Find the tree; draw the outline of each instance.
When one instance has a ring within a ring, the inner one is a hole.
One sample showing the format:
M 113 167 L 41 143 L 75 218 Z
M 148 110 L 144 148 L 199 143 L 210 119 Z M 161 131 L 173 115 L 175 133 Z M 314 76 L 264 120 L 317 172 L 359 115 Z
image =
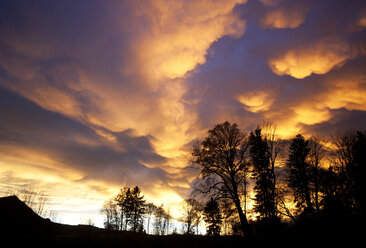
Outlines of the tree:
M 360 215 L 365 213 L 365 195 L 366 159 L 366 137 L 364 133 L 360 132 L 353 132 L 349 131 L 349 132 L 338 133 L 334 136 L 331 137 L 331 141 L 334 147 L 333 153 L 335 170 L 339 170 L 339 175 L 344 185 L 344 189 L 342 193 L 344 205 L 349 207 L 352 214 Z
M 164 235 L 168 233 L 169 229 L 171 216 L 170 216 L 169 212 L 165 211 L 164 206 L 162 203 L 161 206 L 155 208 L 154 211 L 154 218 L 155 216 L 154 223 L 154 233 L 157 235 Z
M 152 215 L 156 212 L 157 206 L 155 204 L 151 203 L 147 203 L 145 206 L 145 213 L 147 216 L 147 232 L 149 235 L 150 231 L 150 222 Z
M 132 231 L 138 231 L 143 229 L 143 216 L 145 212 L 145 201 L 140 189 L 137 185 L 132 190 L 128 187 L 121 189 L 119 193 L 115 198 L 117 204 L 120 208 L 121 230 L 127 230 L 128 227 L 130 227 Z
M 136 232 L 137 231 L 142 231 L 143 229 L 143 216 L 145 212 L 145 202 L 144 197 L 145 196 L 141 195 L 141 191 L 139 187 L 135 186 L 131 192 L 131 195 L 128 195 L 126 199 L 126 209 L 127 217 L 129 220 L 131 226 L 131 230 Z
M 127 196 L 131 194 L 130 189 L 129 187 L 123 187 L 125 188 L 121 188 L 120 192 L 116 195 L 115 199 L 114 199 L 119 208 L 120 222 L 120 230 L 127 230 L 128 224 L 126 204 L 127 202 L 126 203 Z
M 113 200 L 108 200 L 104 202 L 102 209 L 100 211 L 105 217 L 104 222 L 104 226 L 107 230 L 108 229 L 118 230 L 120 226 L 120 217 L 118 213 L 118 207 L 116 202 L 112 199 Z
M 267 143 L 272 176 L 272 187 L 273 185 L 272 193 L 272 197 L 275 199 L 271 200 L 275 203 L 275 209 L 278 210 L 277 206 L 278 202 L 277 183 L 276 166 L 282 161 L 283 155 L 284 150 L 286 145 L 286 141 L 279 139 L 277 133 L 277 129 L 275 125 L 271 122 L 269 121 L 265 121 L 261 126 L 261 133 L 263 137 L 263 138 Z
M 165 228 L 164 223 L 164 217 L 165 213 L 163 205 L 162 205 L 158 207 L 157 206 L 154 212 L 155 219 L 154 222 L 154 233 L 157 235 L 164 235 Z
M 32 184 L 25 184 L 27 185 L 22 185 L 20 189 L 18 189 L 16 193 L 23 202 L 29 207 L 37 214 L 44 218 L 48 218 L 52 220 L 56 220 L 57 218 L 57 213 L 52 210 L 48 210 L 50 198 L 49 200 L 49 195 L 46 190 L 42 189 L 42 187 Z
M 319 175 L 321 168 L 322 161 L 324 158 L 326 151 L 321 143 L 322 142 L 321 138 L 314 136 L 313 135 L 309 141 L 310 151 L 308 157 L 309 164 L 311 167 L 311 182 L 313 185 L 313 189 L 310 191 L 313 191 L 314 195 L 314 200 L 316 212 L 318 216 L 320 212 L 319 199 L 319 179 L 320 181 Z
M 193 163 L 197 165 L 200 170 L 200 181 L 195 186 L 195 190 L 205 195 L 213 196 L 217 199 L 230 199 L 234 204 L 239 216 L 242 230 L 245 235 L 250 236 L 250 230 L 247 218 L 243 211 L 240 198 L 240 194 L 244 184 L 245 173 L 248 167 L 247 154 L 248 145 L 246 135 L 241 132 L 236 123 L 232 125 L 228 122 L 216 125 L 213 129 L 208 131 L 208 136 L 199 144 L 195 145 L 191 154 Z
M 291 142 L 289 149 L 289 156 L 287 162 L 287 173 L 288 186 L 292 189 L 297 208 L 305 214 L 312 216 L 314 212 L 311 200 L 310 183 L 310 168 L 307 162 L 307 158 L 310 151 L 309 142 L 305 140 L 301 134 L 298 134 Z
M 222 217 L 220 211 L 219 205 L 217 201 L 211 197 L 209 201 L 205 204 L 203 215 L 204 215 L 204 218 L 203 218 L 206 223 L 207 236 L 208 235 L 216 236 L 220 235 L 221 225 L 222 221 Z
M 274 170 L 270 165 L 270 156 L 269 147 L 266 141 L 262 139 L 261 133 L 261 129 L 258 127 L 255 131 L 255 133 L 251 132 L 249 140 L 250 150 L 249 148 L 250 153 L 251 163 L 253 167 L 252 173 L 253 177 L 256 181 L 256 184 L 254 188 L 255 192 L 255 199 L 254 199 L 256 203 L 255 208 L 256 212 L 260 213 L 261 217 L 268 221 L 273 221 L 276 216 L 275 192 L 274 179 Z
M 365 183 L 366 177 L 366 134 L 358 131 L 355 138 L 353 149 L 353 153 L 355 164 L 355 168 L 354 177 L 356 190 L 355 191 L 358 204 L 357 214 L 362 215 L 360 216 L 365 216 L 366 212 L 366 181 Z
M 186 225 L 186 229 L 184 232 L 187 234 L 194 234 L 194 227 L 198 228 L 198 226 L 201 220 L 202 210 L 202 206 L 200 202 L 193 198 L 188 198 L 183 201 L 182 208 L 183 212 L 183 216 L 180 220 Z

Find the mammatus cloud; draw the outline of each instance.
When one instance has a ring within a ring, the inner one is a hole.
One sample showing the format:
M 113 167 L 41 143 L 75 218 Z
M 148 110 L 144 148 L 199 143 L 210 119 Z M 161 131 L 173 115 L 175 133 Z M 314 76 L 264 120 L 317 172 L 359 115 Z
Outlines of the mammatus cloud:
M 268 110 L 273 102 L 273 100 L 269 94 L 263 91 L 255 91 L 257 92 L 252 92 L 239 95 L 237 99 L 241 103 L 242 103 L 244 108 L 249 111 L 256 113 L 256 112 L 260 112 Z
M 143 2 L 136 2 L 137 16 L 143 16 L 149 20 L 150 30 L 141 36 L 141 40 L 137 42 L 137 50 L 140 58 L 141 64 L 147 74 L 150 78 L 159 79 L 166 78 L 173 79 L 181 77 L 198 65 L 206 63 L 206 54 L 211 44 L 226 35 L 239 38 L 244 34 L 246 22 L 233 14 L 233 10 L 236 5 L 245 3 L 248 0 L 224 0 L 214 1 L 210 0 L 196 1 L 188 0 L 190 1 L 178 0 L 180 1 L 158 0 L 157 1 Z
M 187 145 L 202 131 L 194 128 L 198 116 L 188 107 L 192 104 L 183 99 L 187 89 L 182 78 L 198 65 L 205 63 L 207 51 L 213 43 L 226 35 L 238 40 L 244 34 L 246 22 L 234 13 L 234 8 L 247 0 L 223 1 L 135 1 L 128 3 L 120 2 L 114 5 L 93 2 L 74 6 L 66 19 L 63 10 L 67 9 L 70 3 L 40 3 L 14 7 L 15 13 L 2 15 L 0 47 L 1 86 L 29 100 L 25 105 L 36 104 L 44 119 L 54 119 L 60 129 L 59 136 L 53 125 L 45 126 L 41 136 L 23 135 L 29 140 L 23 143 L 21 139 L 14 139 L 14 145 L 7 144 L 12 134 L 8 133 L 10 125 L 4 126 L 6 152 L 6 171 L 17 173 L 15 168 L 24 169 L 25 174 L 16 174 L 20 177 L 49 174 L 58 174 L 57 179 L 68 183 L 82 182 L 90 186 L 98 186 L 103 195 L 111 192 L 105 188 L 115 189 L 123 185 L 140 185 L 147 196 L 156 200 L 178 203 L 187 192 L 190 181 L 194 175 L 183 170 L 186 165 Z M 20 124 L 19 130 L 30 130 Z M 13 135 L 18 138 L 22 135 L 14 131 Z M 40 120 L 28 116 L 35 123 Z M 26 118 L 18 122 L 30 122 Z M 19 20 L 13 16 L 23 16 Z
M 261 18 L 260 23 L 262 27 L 270 29 L 278 28 L 282 29 L 283 28 L 296 28 L 305 22 L 307 11 L 308 13 L 308 8 L 302 5 L 296 5 L 285 7 L 281 6 L 275 7 L 270 8 L 266 10 L 264 16 Z M 271 2 L 271 5 L 277 5 Z
M 279 75 L 284 75 L 286 74 L 298 79 L 302 79 L 311 75 L 312 74 L 325 74 L 334 68 L 342 66 L 346 60 L 350 58 L 350 48 L 348 44 L 337 39 L 333 38 L 325 38 L 318 41 L 314 44 L 309 44 L 305 46 L 291 48 L 275 57 L 269 59 L 268 64 L 273 72 Z
M 312 129 L 311 126 L 324 126 L 331 125 L 333 131 L 336 130 L 334 123 L 344 123 L 339 119 L 343 116 L 349 116 L 351 112 L 365 111 L 366 107 L 366 103 L 363 97 L 366 93 L 364 77 L 359 75 L 355 70 L 352 75 L 348 75 L 344 72 L 340 71 L 319 83 L 317 91 L 309 91 L 309 93 L 304 92 L 298 99 L 295 98 L 289 101 L 284 105 L 279 105 L 277 109 L 272 109 L 263 115 L 268 119 L 277 121 L 279 134 L 285 137 L 291 137 L 297 133 L 302 132 L 309 132 L 317 129 Z M 358 121 L 353 122 L 344 122 L 351 126 L 359 127 Z M 347 124 L 341 124 L 343 128 Z M 326 132 L 322 129 L 322 133 Z M 361 116 L 359 113 L 357 116 Z
M 306 134 L 312 131 L 324 133 L 337 128 L 360 127 L 365 119 L 365 49 L 364 1 L 356 0 L 313 1 L 303 0 L 197 0 L 76 1 L 30 1 L 19 3 L 15 0 L 0 3 L 0 111 L 2 118 L 0 125 L 0 174 L 8 175 L 0 181 L 39 180 L 50 186 L 58 196 L 65 190 L 74 192 L 75 206 L 88 198 L 86 205 L 93 206 L 92 199 L 99 203 L 116 193 L 119 187 L 139 185 L 149 200 L 178 203 L 187 193 L 195 173 L 188 170 L 186 157 L 193 142 L 204 137 L 215 124 L 225 121 L 235 122 L 246 132 L 251 131 L 265 119 L 275 122 L 280 136 L 290 138 L 300 132 Z
M 357 24 L 362 27 L 366 27 L 366 9 L 362 9 L 364 10 L 361 10 L 361 12 L 359 16 L 359 20 L 358 18 Z
M 282 0 L 260 0 L 260 2 L 266 6 L 275 6 L 281 3 L 282 2 L 284 1 Z

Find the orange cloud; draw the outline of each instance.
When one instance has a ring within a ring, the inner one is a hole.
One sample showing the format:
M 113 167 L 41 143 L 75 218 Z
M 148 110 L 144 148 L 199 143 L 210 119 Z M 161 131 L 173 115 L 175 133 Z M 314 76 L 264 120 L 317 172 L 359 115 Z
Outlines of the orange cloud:
M 268 64 L 274 73 L 278 75 L 283 75 L 285 74 L 290 75 L 295 78 L 301 79 L 309 76 L 314 73 L 317 74 L 324 74 L 336 67 L 342 66 L 346 60 L 350 58 L 350 50 L 349 45 L 336 39 L 323 39 L 314 44 L 304 47 L 293 48 L 278 56 L 268 60 Z
M 260 0 L 260 2 L 266 6 L 275 6 L 281 3 L 283 0 Z
M 336 109 L 344 108 L 348 110 L 357 110 L 366 111 L 366 101 L 364 96 L 366 95 L 366 89 L 364 85 L 364 79 L 359 78 L 347 80 L 342 79 L 334 82 L 329 83 L 329 90 L 318 94 L 314 94 L 312 97 L 298 103 L 292 108 L 292 114 L 287 114 L 277 116 L 273 113 L 268 113 L 266 117 L 270 119 L 276 118 L 279 129 L 279 134 L 283 137 L 290 137 L 301 131 L 299 126 L 303 124 L 308 125 L 312 125 L 329 121 L 332 117 L 331 110 Z
M 295 113 L 295 118 L 294 123 L 300 123 L 308 125 L 311 125 L 323 122 L 329 120 L 331 117 L 329 110 L 323 106 L 322 107 L 322 103 L 320 107 L 317 107 L 317 103 L 314 103 L 306 102 L 302 104 L 293 108 L 293 110 Z
M 344 107 L 349 110 L 361 110 L 366 111 L 366 99 L 365 97 L 366 93 L 366 89 L 365 84 L 363 79 L 359 79 L 357 80 L 352 80 L 342 81 L 336 82 L 333 88 L 323 96 L 324 98 L 324 104 L 328 107 L 332 109 L 336 109 Z
M 143 15 L 148 16 L 152 22 L 151 32 L 144 34 L 138 43 L 136 49 L 139 54 L 142 66 L 149 77 L 157 79 L 166 78 L 173 79 L 181 77 L 198 65 L 206 63 L 206 55 L 207 51 L 213 42 L 222 37 L 228 35 L 237 38 L 242 36 L 244 32 L 246 22 L 233 14 L 233 8 L 238 4 L 243 4 L 247 0 L 223 0 L 215 1 L 211 0 L 197 1 L 181 1 L 156 0 L 147 5 L 143 4 L 138 6 L 138 16 Z
M 363 9 L 361 12 L 360 16 L 357 22 L 358 25 L 362 27 L 366 27 L 366 9 Z
M 239 102 L 243 104 L 243 107 L 247 110 L 255 113 L 265 111 L 269 109 L 272 104 L 274 100 L 269 95 L 269 94 L 263 91 L 255 91 L 257 92 L 252 92 L 244 94 L 239 95 L 237 98 Z
M 261 18 L 260 22 L 262 26 L 262 27 L 271 29 L 276 28 L 296 28 L 305 22 L 307 10 L 308 9 L 296 6 L 296 8 L 291 9 L 291 10 L 279 7 L 280 8 L 271 9 L 266 12 L 263 18 Z

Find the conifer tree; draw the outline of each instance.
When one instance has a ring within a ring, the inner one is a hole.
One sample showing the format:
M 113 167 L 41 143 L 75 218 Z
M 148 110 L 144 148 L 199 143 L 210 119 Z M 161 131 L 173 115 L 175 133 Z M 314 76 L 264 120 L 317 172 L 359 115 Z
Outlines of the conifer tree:
M 218 202 L 215 199 L 211 198 L 210 199 L 205 205 L 203 215 L 204 213 L 204 220 L 206 224 L 207 235 L 216 236 L 220 235 L 220 234 L 222 219 Z

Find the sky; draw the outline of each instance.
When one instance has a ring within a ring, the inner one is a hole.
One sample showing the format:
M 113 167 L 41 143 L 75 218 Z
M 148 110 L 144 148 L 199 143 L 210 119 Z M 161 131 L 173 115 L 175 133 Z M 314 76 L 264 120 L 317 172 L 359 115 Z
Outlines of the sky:
M 10 189 L 33 185 L 46 190 L 50 197 L 50 207 L 57 212 L 61 222 L 71 224 L 83 223 L 90 219 L 97 225 L 102 226 L 102 217 L 98 214 L 103 202 L 116 194 L 121 187 L 138 185 L 148 201 L 165 206 L 177 215 L 180 202 L 189 195 L 190 184 L 197 174 L 190 166 L 188 156 L 193 144 L 204 138 L 208 130 L 225 121 L 238 124 L 243 131 L 248 132 L 267 119 L 275 124 L 279 135 L 288 139 L 299 133 L 306 135 L 316 134 L 326 136 L 342 129 L 365 129 L 366 115 L 366 2 L 362 0 L 138 0 L 131 1 L 103 0 L 32 0 L 28 1 L 2 0 L 0 7 L 0 194 Z

